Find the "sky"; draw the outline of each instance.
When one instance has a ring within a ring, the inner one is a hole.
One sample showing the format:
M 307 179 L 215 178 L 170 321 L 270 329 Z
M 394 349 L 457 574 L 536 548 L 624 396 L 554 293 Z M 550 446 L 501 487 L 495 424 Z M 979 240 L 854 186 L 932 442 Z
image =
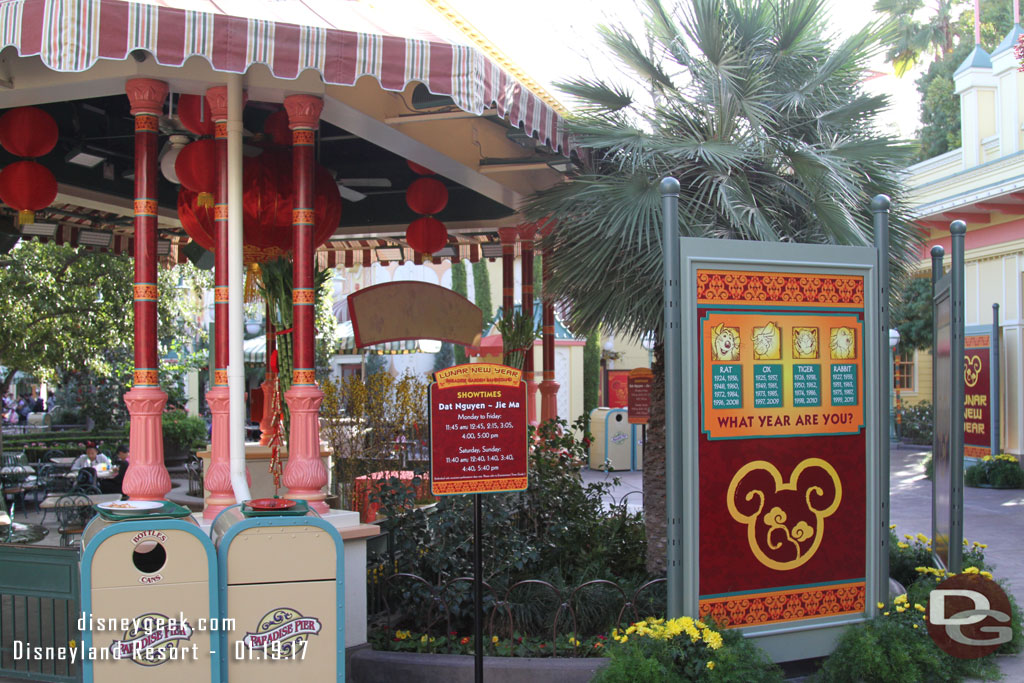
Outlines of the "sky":
M 518 0 L 513 5 L 480 0 L 448 0 L 448 4 L 463 15 L 528 74 L 547 88 L 555 97 L 569 104 L 551 83 L 573 75 L 590 75 L 617 68 L 614 64 L 606 60 L 594 27 L 602 23 L 627 23 L 634 14 L 630 0 Z M 871 67 L 879 74 L 864 86 L 873 94 L 889 94 L 893 104 L 880 122 L 884 132 L 912 138 L 919 124 L 919 98 L 914 81 L 915 72 L 897 79 L 891 68 L 881 57 Z M 833 26 L 839 36 L 848 35 L 872 20 L 873 14 L 868 8 L 874 3 L 867 0 L 826 0 Z M 635 30 L 643 30 L 638 21 Z

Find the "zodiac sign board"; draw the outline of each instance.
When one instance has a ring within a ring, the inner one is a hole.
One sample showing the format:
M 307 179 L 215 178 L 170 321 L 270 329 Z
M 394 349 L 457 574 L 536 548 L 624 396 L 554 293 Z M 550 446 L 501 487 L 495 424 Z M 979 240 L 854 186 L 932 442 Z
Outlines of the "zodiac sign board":
M 875 314 L 866 308 L 869 266 L 837 272 L 792 267 L 780 272 L 746 268 L 737 260 L 733 270 L 721 268 L 721 258 L 706 268 L 695 255 L 684 278 L 683 315 L 691 315 L 696 363 L 691 375 L 697 390 L 696 426 L 697 498 L 698 612 L 728 627 L 758 627 L 802 620 L 848 618 L 868 611 L 868 500 L 866 398 L 875 383 L 868 382 L 867 361 Z M 872 258 L 873 250 L 861 250 L 860 259 Z M 683 246 L 684 258 L 693 251 Z
M 431 426 L 431 488 L 435 495 L 478 493 L 525 490 L 527 486 L 527 441 L 526 388 L 520 370 L 502 365 L 475 363 L 451 367 L 436 373 L 436 381 L 430 388 Z
M 965 337 L 964 372 L 965 401 L 964 408 L 964 456 L 969 457 L 983 457 L 991 452 L 991 435 L 988 429 L 991 423 L 990 404 L 990 358 L 989 335 L 970 335 Z

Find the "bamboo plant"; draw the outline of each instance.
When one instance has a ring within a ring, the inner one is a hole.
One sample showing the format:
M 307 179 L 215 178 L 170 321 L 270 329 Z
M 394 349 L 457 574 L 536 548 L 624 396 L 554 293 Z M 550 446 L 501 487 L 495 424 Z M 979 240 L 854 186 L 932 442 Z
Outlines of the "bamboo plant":
M 534 318 L 519 311 L 514 311 L 509 315 L 505 316 L 498 320 L 496 327 L 501 335 L 503 342 L 503 364 L 522 370 L 524 365 L 526 354 L 532 352 L 534 341 L 541 335 L 541 328 L 535 325 Z

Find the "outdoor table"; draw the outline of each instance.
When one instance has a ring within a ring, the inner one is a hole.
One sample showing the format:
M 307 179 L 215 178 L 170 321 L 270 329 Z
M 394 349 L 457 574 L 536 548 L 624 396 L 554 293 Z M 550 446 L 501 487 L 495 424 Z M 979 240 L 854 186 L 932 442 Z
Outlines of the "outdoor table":
M 67 468 L 69 469 L 77 458 L 75 457 L 55 457 L 51 458 L 49 462 L 60 468 Z
M 112 479 L 116 477 L 118 473 L 117 467 L 106 470 L 97 470 L 96 474 L 98 479 Z M 79 470 L 73 470 L 62 474 L 65 476 L 71 478 L 76 478 Z
M 49 530 L 44 525 L 32 524 L 13 523 L 13 524 L 0 525 L 0 542 L 13 543 L 34 543 L 40 541 L 47 535 Z
M 121 500 L 122 494 L 112 493 L 114 494 L 74 494 L 89 499 L 91 505 L 117 501 Z M 40 509 L 54 509 L 58 499 L 69 494 L 65 493 L 56 494 L 49 496 L 40 503 Z

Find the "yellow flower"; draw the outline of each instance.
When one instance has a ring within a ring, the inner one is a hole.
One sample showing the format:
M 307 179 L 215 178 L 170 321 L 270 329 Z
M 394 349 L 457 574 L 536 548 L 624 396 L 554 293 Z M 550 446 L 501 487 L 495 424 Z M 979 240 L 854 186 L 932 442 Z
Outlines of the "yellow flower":
M 709 670 L 713 670 L 715 666 L 715 665 L 714 661 L 708 661 L 706 664 L 706 668 Z
M 493 644 L 497 644 L 499 641 L 499 637 L 495 635 L 493 636 L 492 637 L 492 642 Z
M 918 629 L 918 624 L 913 624 L 913 628 L 916 629 Z
M 918 533 L 916 536 L 917 540 L 923 543 L 930 543 L 930 539 L 922 533 Z
M 427 643 L 428 641 L 428 636 L 427 634 L 423 634 L 420 639 L 420 642 L 423 643 Z
M 77 644 L 76 640 L 72 639 L 73 640 L 70 640 L 68 644 L 71 649 L 76 649 L 77 645 Z
M 898 542 L 897 545 L 900 549 L 906 549 L 910 547 L 908 543 L 900 542 Z
M 979 573 L 984 577 L 991 580 L 993 576 L 990 572 L 986 571 L 983 571 Z
M 901 594 L 894 599 L 894 604 L 898 605 L 907 603 L 908 599 L 906 594 Z
M 574 646 L 578 646 L 579 645 L 579 641 L 574 637 L 570 636 L 568 640 L 569 644 Z
M 906 607 L 901 605 L 896 607 L 896 611 L 899 613 L 903 613 L 907 609 Z
M 914 609 L 916 610 L 923 613 L 926 611 L 926 608 L 920 604 L 916 603 L 915 602 Z
M 891 529 L 889 530 L 894 530 L 896 528 L 896 524 L 890 524 L 889 528 Z
M 913 540 L 914 538 L 914 536 L 910 534 L 904 534 L 904 538 L 908 539 L 909 540 Z
M 885 603 L 881 602 L 879 602 L 878 601 L 877 606 L 879 609 L 883 609 L 885 607 Z
M 965 574 L 977 574 L 981 571 L 976 567 L 968 567 L 963 570 L 964 575 Z
M 882 614 L 885 616 L 889 616 L 890 614 L 891 613 L 887 611 Z

